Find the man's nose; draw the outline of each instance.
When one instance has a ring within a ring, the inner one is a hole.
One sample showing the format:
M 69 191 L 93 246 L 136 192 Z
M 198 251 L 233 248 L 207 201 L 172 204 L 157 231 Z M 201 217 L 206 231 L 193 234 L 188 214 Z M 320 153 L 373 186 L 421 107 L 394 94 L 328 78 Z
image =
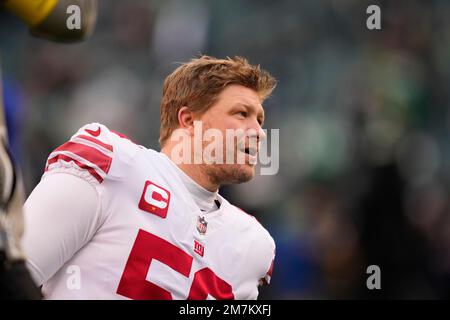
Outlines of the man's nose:
M 248 139 L 254 139 L 257 141 L 255 142 L 260 142 L 266 139 L 267 136 L 264 130 L 258 125 L 259 126 L 252 127 L 247 129 L 247 131 L 246 135 Z
M 267 137 L 266 133 L 265 132 L 262 128 L 260 124 L 258 122 L 255 128 L 258 142 L 265 140 Z
M 258 140 L 262 141 L 266 139 L 267 139 L 267 135 L 265 129 L 264 131 L 260 125 L 260 139 Z

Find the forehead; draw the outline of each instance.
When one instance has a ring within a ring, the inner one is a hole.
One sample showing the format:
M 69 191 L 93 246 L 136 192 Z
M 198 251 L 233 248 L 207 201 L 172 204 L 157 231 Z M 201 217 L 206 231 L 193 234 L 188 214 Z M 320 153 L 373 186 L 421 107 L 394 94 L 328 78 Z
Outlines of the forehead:
M 252 89 L 239 85 L 229 85 L 219 94 L 218 99 L 218 103 L 223 103 L 231 107 L 237 104 L 241 104 L 246 106 L 255 108 L 259 111 L 263 111 L 262 108 L 261 100 L 256 91 Z

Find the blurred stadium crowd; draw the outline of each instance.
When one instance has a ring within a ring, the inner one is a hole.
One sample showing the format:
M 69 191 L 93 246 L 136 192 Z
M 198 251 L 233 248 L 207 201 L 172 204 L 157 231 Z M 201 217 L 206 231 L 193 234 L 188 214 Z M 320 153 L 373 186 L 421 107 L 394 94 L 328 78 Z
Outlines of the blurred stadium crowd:
M 391 1 L 323 0 L 319 1 L 217 0 L 140 0 L 126 1 L 101 1 L 96 31 L 85 43 L 67 46 L 30 38 L 24 26 L 3 11 L 0 15 L 0 41 L 5 94 L 13 146 L 22 168 L 28 194 L 39 181 L 48 154 L 85 123 L 101 122 L 148 147 L 159 149 L 159 107 L 163 78 L 178 65 L 201 53 L 220 57 L 241 55 L 269 70 L 280 82 L 266 105 L 266 128 L 280 128 L 280 172 L 273 176 L 259 176 L 252 182 L 243 185 L 223 188 L 222 193 L 257 218 L 271 233 L 278 245 L 272 285 L 261 290 L 261 298 L 282 299 L 318 298 L 450 298 L 450 99 L 448 91 L 450 76 L 450 2 L 444 0 L 424 1 Z M 371 31 L 366 28 L 366 9 L 369 4 L 379 4 L 382 11 L 382 31 Z M 382 290 L 369 291 L 366 287 L 366 268 L 373 264 L 380 266 Z

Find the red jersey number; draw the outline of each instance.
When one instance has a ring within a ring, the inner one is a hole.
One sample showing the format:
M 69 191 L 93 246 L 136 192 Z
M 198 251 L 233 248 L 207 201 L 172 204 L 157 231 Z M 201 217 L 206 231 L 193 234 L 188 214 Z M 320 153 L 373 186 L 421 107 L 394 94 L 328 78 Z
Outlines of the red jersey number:
M 117 293 L 130 299 L 141 300 L 151 299 L 156 300 L 172 300 L 172 293 L 161 287 L 146 280 L 147 273 L 150 267 L 152 260 L 155 259 L 189 279 L 193 259 L 191 255 L 167 241 L 153 234 L 140 229 L 128 259 L 117 290 Z M 205 268 L 196 272 L 189 293 L 188 299 L 197 300 L 205 299 L 210 295 L 217 299 L 234 299 L 232 288 L 229 284 L 220 278 L 209 268 Z

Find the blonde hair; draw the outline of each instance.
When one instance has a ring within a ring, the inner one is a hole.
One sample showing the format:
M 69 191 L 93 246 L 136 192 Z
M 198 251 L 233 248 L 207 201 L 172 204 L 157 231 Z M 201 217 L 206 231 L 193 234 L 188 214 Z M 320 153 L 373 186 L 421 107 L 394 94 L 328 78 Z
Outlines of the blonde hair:
M 262 101 L 268 97 L 276 86 L 276 80 L 266 71 L 261 69 L 259 65 L 251 65 L 245 58 L 237 56 L 232 58 L 220 59 L 209 56 L 202 56 L 199 58 L 193 59 L 189 62 L 181 65 L 165 79 L 163 89 L 161 107 L 160 143 L 162 146 L 176 128 L 178 128 L 178 113 L 181 107 L 186 106 L 192 111 L 201 114 L 205 112 L 215 103 L 220 92 L 227 86 L 233 84 L 241 85 L 247 87 L 256 91 Z

